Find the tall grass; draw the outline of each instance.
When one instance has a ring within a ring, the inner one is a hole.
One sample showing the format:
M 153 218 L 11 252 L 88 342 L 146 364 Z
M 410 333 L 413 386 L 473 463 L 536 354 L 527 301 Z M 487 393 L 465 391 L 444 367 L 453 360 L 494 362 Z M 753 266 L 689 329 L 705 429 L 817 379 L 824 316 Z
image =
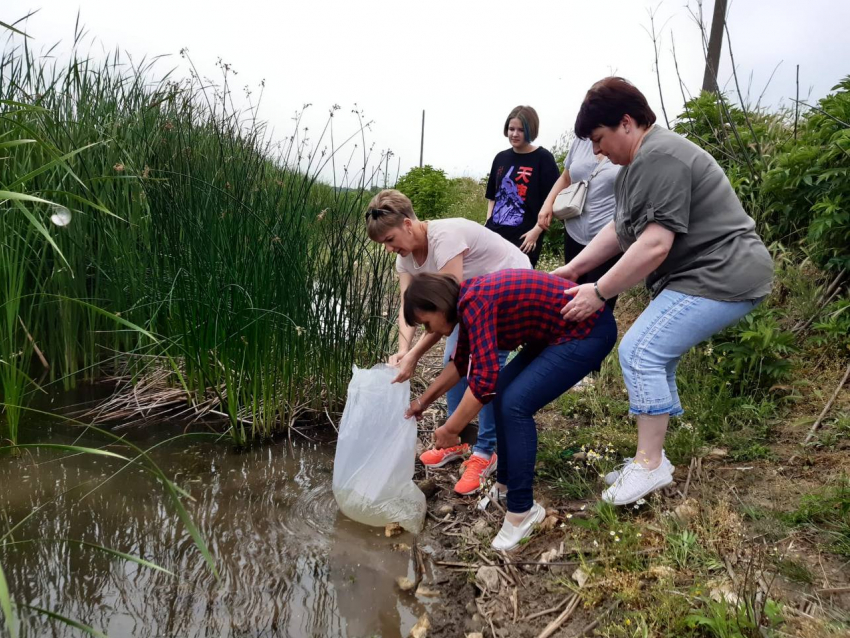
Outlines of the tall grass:
M 169 73 L 156 78 L 155 63 L 132 64 L 116 52 L 98 60 L 74 50 L 65 66 L 34 54 L 25 43 L 7 45 L 0 61 L 0 99 L 10 106 L 0 117 L 0 142 L 31 139 L 39 143 L 11 144 L 0 161 L 0 190 L 15 190 L 68 208 L 72 223 L 40 234 L 23 224 L 20 206 L 0 198 L 3 285 L 20 292 L 4 298 L 2 355 L 10 355 L 38 345 L 49 365 L 49 380 L 71 387 L 81 378 L 96 378 L 107 362 L 140 353 L 134 372 L 143 375 L 147 365 L 169 365 L 192 403 L 216 395 L 230 421 L 236 442 L 267 435 L 311 412 L 339 409 L 353 361 L 369 363 L 384 355 L 391 334 L 391 262 L 371 245 L 362 230 L 363 189 L 371 186 L 365 150 L 360 168 L 348 163 L 344 188 L 322 184 L 318 177 L 340 148 L 333 144 L 334 110 L 322 135 L 308 148 L 299 131 L 277 146 L 255 112 L 235 110 L 229 87 L 233 72 L 223 64 L 221 86 L 211 87 L 192 72 L 188 79 L 174 80 Z M 3 372 L 4 404 L 19 405 L 33 390 L 28 363 L 21 359 L 14 378 Z M 26 211 L 46 229 L 53 207 L 28 201 Z M 127 325 L 136 325 L 159 338 L 154 340 Z M 7 406 L 7 425 L 16 417 Z

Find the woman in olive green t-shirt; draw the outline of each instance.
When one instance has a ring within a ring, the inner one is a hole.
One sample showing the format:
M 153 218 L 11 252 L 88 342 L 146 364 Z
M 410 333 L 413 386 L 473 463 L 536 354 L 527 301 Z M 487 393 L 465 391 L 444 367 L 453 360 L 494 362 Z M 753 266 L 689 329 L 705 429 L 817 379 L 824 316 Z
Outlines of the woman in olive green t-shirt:
M 591 139 L 594 149 L 622 167 L 615 184 L 616 216 L 571 262 L 553 272 L 571 281 L 621 252 L 621 260 L 595 283 L 581 285 L 562 311 L 566 319 L 578 322 L 602 306 L 606 299 L 623 292 L 645 279 L 654 298 L 622 339 L 618 352 L 630 402 L 630 413 L 636 415 L 638 431 L 637 453 L 620 472 L 605 478 L 610 485 L 601 498 L 616 505 L 627 505 L 672 482 L 672 467 L 662 449 L 670 416 L 683 414 L 675 379 L 677 365 L 683 353 L 745 316 L 770 292 L 773 274 L 773 261 L 720 166 L 710 155 L 685 138 L 655 125 L 655 116 L 642 93 L 623 78 L 611 77 L 601 80 L 588 90 L 576 122 L 576 136 Z

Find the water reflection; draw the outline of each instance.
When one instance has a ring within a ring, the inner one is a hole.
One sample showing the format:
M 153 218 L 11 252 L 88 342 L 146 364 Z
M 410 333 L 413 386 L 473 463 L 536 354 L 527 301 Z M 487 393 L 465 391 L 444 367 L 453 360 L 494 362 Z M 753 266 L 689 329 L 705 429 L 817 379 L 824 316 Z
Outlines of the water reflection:
M 158 464 L 196 499 L 185 504 L 216 558 L 222 580 L 216 581 L 160 487 L 144 470 L 130 469 L 91 492 L 91 488 L 121 467 L 116 462 L 93 456 L 60 457 L 56 452 L 38 451 L 23 459 L 0 458 L 0 506 L 4 528 L 17 523 L 39 505 L 54 500 L 16 530 L 15 540 L 40 539 L 46 542 L 0 548 L 0 558 L 14 598 L 87 623 L 112 636 L 230 636 L 249 637 L 378 636 L 388 637 L 406 635 L 424 609 L 414 597 L 395 591 L 395 577 L 413 574 L 409 553 L 393 551 L 392 544 L 411 538 L 385 539 L 383 531 L 353 523 L 338 513 L 331 490 L 332 450 L 316 446 L 269 446 L 236 456 L 224 445 L 178 442 L 153 454 Z M 42 617 L 22 614 L 22 636 L 71 636 L 79 633 Z M 176 573 L 175 578 L 62 539 L 83 540 L 140 556 Z

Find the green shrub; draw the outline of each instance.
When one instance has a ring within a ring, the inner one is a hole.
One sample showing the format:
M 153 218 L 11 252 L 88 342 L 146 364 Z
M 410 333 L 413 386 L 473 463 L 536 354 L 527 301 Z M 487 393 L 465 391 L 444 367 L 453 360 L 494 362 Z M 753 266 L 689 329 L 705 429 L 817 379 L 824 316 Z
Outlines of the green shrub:
M 487 202 L 484 196 L 486 184 L 468 177 L 462 177 L 448 180 L 448 205 L 445 217 L 452 218 L 463 218 L 483 224 L 486 222 Z
M 575 132 L 571 129 L 561 134 L 552 147 L 551 152 L 555 159 L 557 166 L 562 173 L 564 169 L 564 163 L 569 152 L 570 147 L 575 140 Z
M 825 350 L 844 354 L 844 356 L 850 355 L 850 299 L 846 298 L 832 303 L 824 310 L 823 319 L 813 324 L 812 328 L 814 332 L 810 340 L 812 344 Z
M 797 351 L 794 333 L 780 329 L 776 316 L 777 312 L 772 309 L 758 308 L 713 340 L 715 348 L 721 355 L 718 360 L 718 367 L 723 376 L 731 382 L 733 388 L 742 394 L 767 389 L 788 379 L 792 370 L 792 364 L 788 357 Z
M 819 101 L 817 109 L 810 110 L 804 117 L 798 132 L 797 139 L 788 152 L 778 155 L 774 167 L 765 175 L 764 190 L 769 218 L 781 233 L 804 235 L 812 255 L 818 264 L 829 269 L 839 270 L 850 266 L 850 151 L 850 75 L 833 87 L 833 93 Z
M 837 271 L 850 266 L 850 119 L 850 76 L 833 87 L 833 93 L 820 100 L 816 107 L 804 111 L 801 117 L 787 110 L 774 113 L 741 109 L 724 96 L 705 93 L 687 102 L 674 128 L 713 155 L 725 171 L 747 211 L 756 220 L 760 234 L 768 242 L 789 242 L 801 245 L 820 267 Z
M 411 199 L 417 217 L 421 219 L 432 219 L 446 217 L 449 203 L 449 183 L 443 170 L 436 169 L 429 165 L 413 168 L 400 178 L 395 187 Z

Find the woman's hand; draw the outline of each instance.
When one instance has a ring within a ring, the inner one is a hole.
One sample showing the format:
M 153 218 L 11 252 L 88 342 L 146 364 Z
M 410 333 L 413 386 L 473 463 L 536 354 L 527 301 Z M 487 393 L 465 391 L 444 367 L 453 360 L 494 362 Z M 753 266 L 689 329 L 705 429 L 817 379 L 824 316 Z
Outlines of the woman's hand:
M 459 435 L 456 433 L 448 429 L 445 424 L 435 430 L 434 436 L 435 442 L 435 447 L 439 449 L 451 447 L 458 445 L 459 441 Z
M 403 358 L 408 354 L 408 351 L 399 351 L 388 358 L 387 364 L 393 367 L 397 367 L 400 363 Z
M 538 215 L 537 225 L 544 230 L 548 230 L 551 224 L 553 216 L 553 210 L 551 206 L 544 204 L 540 211 Z
M 588 283 L 566 290 L 567 297 L 572 299 L 562 308 L 561 313 L 566 320 L 574 322 L 579 322 L 587 318 L 599 309 L 604 303 L 596 294 L 594 290 L 594 284 Z
M 554 270 L 549 273 L 567 280 L 575 282 L 579 276 L 576 272 L 571 266 L 571 262 Z
M 423 405 L 419 398 L 414 398 L 411 402 L 404 416 L 405 418 L 409 418 L 414 417 L 418 420 L 422 418 L 424 411 L 427 406 Z
M 393 379 L 392 383 L 398 383 L 406 381 L 411 378 L 415 370 L 418 360 L 412 350 L 404 355 L 394 363 L 392 363 L 393 359 L 397 354 L 390 358 L 390 365 L 400 368 L 397 376 Z
M 537 225 L 520 237 L 523 241 L 519 249 L 526 254 L 532 252 L 536 246 L 538 240 L 544 229 Z

